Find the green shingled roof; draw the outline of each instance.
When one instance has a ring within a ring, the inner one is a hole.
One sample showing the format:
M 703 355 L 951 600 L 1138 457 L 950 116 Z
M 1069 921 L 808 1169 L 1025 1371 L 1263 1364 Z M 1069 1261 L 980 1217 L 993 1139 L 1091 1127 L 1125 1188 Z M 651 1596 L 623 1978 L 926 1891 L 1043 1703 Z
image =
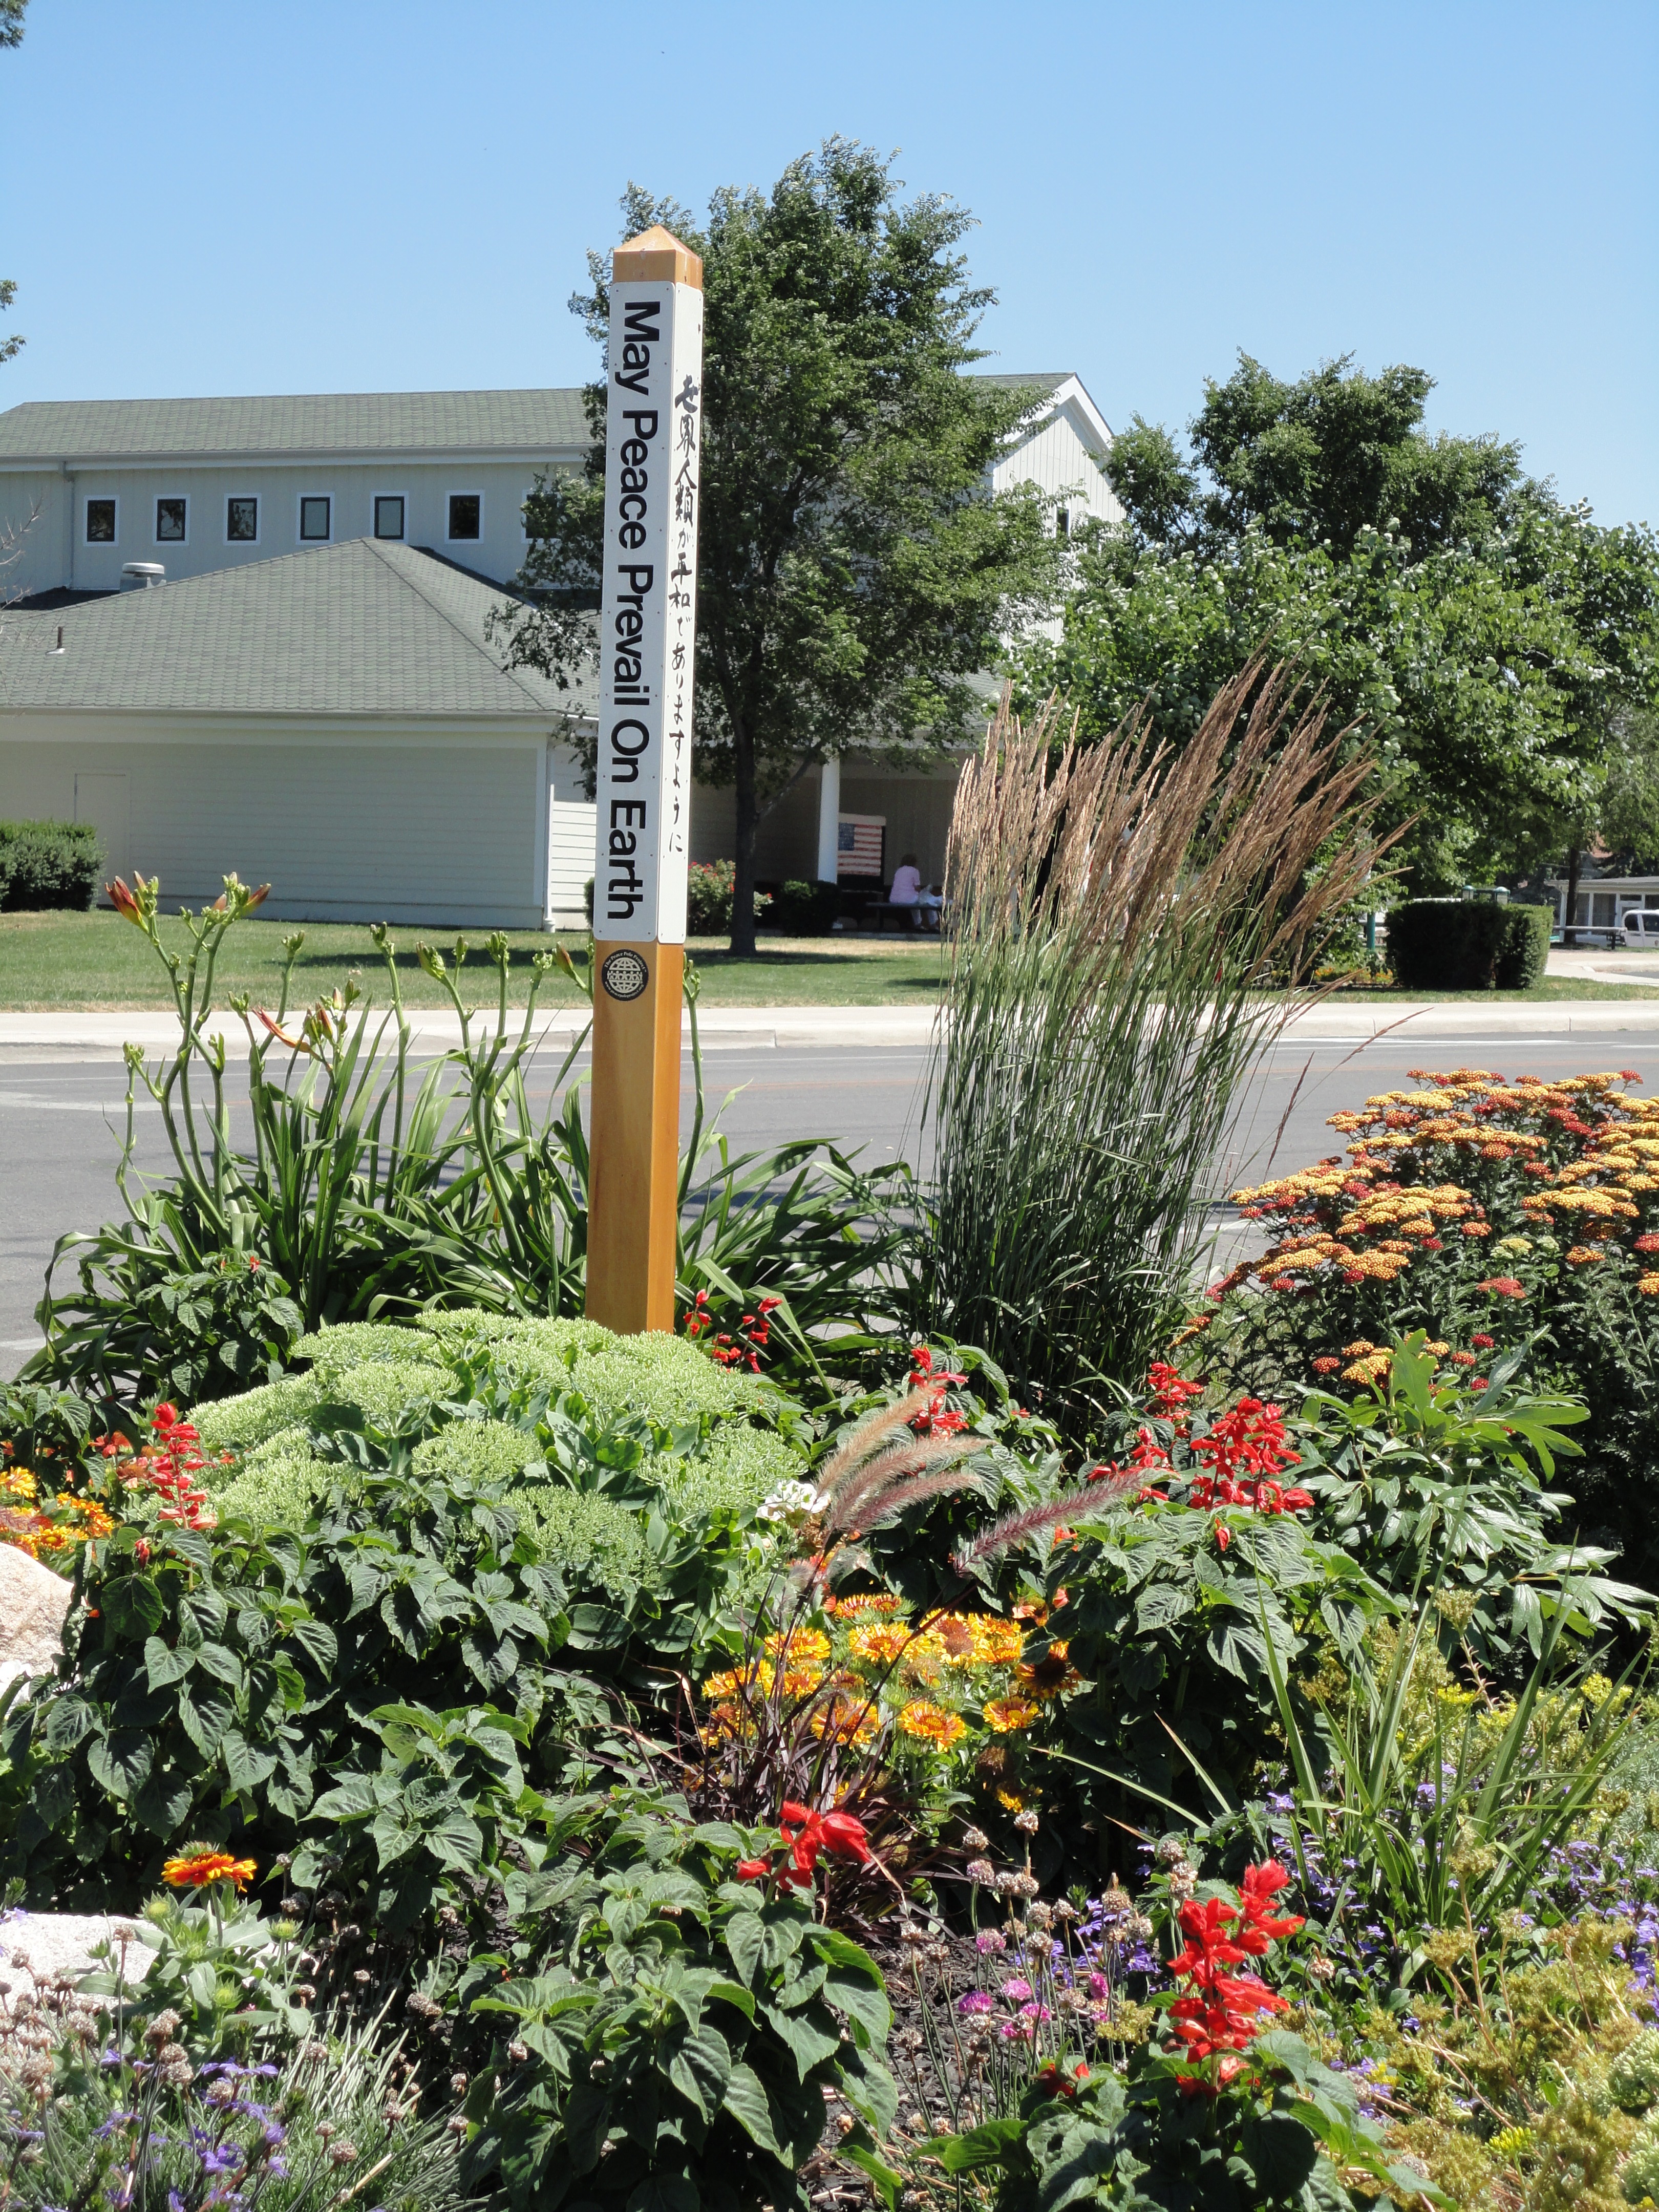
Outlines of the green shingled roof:
M 1072 380 L 1074 372 L 1054 373 L 996 373 L 975 374 L 975 380 L 1005 388 L 1030 388 L 1045 392 L 1051 392 Z M 4 417 L 0 416 L 0 422 L 3 422 Z
M 531 671 L 505 672 L 502 646 L 485 641 L 485 616 L 506 600 L 502 590 L 424 550 L 363 538 L 40 614 L 0 613 L 0 709 L 307 714 L 504 715 L 554 725 L 563 711 L 593 712 L 592 687 L 564 693 Z M 60 624 L 64 650 L 52 652 Z
M 527 453 L 537 458 L 586 450 L 590 441 L 580 387 L 520 390 L 23 403 L 0 413 L 0 462 L 145 459 L 207 455 L 316 454 Z

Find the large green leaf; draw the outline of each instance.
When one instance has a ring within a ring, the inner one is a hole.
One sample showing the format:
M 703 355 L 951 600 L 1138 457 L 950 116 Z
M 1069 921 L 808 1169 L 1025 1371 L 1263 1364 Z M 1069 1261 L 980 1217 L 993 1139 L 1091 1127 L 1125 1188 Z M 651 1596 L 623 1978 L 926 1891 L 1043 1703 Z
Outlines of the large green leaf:
M 758 2146 L 780 2160 L 784 2156 L 775 2130 L 769 2100 L 760 2079 L 748 2065 L 740 2062 L 733 2063 L 722 2100 L 724 2109 L 730 2112 Z
M 94 1739 L 88 1751 L 88 1766 L 94 1779 L 114 1797 L 125 1800 L 132 1797 L 149 1775 L 153 1762 L 153 1744 L 147 1732 L 124 1729 Z
M 114 1634 L 135 1639 L 148 1637 L 160 1627 L 165 1611 L 162 1597 L 154 1581 L 143 1573 L 131 1573 L 111 1578 L 102 1585 L 100 1609 L 107 1628 Z
M 170 1649 L 159 1637 L 150 1636 L 146 1642 L 144 1656 L 147 1679 L 151 1690 L 159 1690 L 182 1680 L 190 1672 L 194 1656 L 187 1648 Z
M 762 2005 L 762 2015 L 794 2058 L 799 2079 L 805 2082 L 814 2068 L 835 2055 L 839 2046 L 839 2035 L 827 2021 L 815 2024 L 808 2014 L 786 2012 L 775 2005 Z
M 707 2025 L 686 2031 L 664 2045 L 670 2081 L 705 2122 L 712 2122 L 720 2107 L 732 2072 L 731 2052 L 724 2037 L 715 2029 Z
M 954 2175 L 1007 2162 L 1012 2149 L 1019 2143 L 1024 2133 L 1024 2123 L 1015 2117 L 990 2120 L 965 2133 L 932 2138 L 920 2146 L 918 2156 L 936 2160 L 947 2173 Z

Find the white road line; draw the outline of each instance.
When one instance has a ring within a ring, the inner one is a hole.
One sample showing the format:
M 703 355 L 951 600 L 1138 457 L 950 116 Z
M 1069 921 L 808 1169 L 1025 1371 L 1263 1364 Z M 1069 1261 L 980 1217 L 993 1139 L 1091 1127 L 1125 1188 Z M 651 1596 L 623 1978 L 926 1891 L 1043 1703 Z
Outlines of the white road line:
M 125 1115 L 125 1099 L 111 1103 L 92 1100 L 56 1098 L 25 1092 L 0 1091 L 0 1107 L 51 1111 L 89 1112 L 118 1116 Z M 141 1112 L 161 1111 L 159 1104 L 152 1099 L 146 1097 L 135 1101 L 135 1109 Z

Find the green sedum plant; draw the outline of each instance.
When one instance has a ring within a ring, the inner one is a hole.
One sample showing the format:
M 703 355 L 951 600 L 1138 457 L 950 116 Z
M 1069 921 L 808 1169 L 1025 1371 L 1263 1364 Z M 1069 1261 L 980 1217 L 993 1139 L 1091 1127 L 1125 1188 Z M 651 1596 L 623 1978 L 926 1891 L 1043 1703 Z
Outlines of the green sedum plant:
M 816 1917 L 811 1888 L 764 1887 L 753 1878 L 757 1850 L 779 1844 L 778 1832 L 693 1821 L 679 1798 L 620 1791 L 562 1802 L 550 1816 L 550 1865 L 514 1885 L 515 1941 L 471 1960 L 458 1992 L 477 2020 L 500 2032 L 491 2064 L 479 2069 L 467 2098 L 466 2183 L 521 2212 L 553 2212 L 568 2202 L 612 2212 L 659 2206 L 678 2212 L 738 2212 L 741 2206 L 805 2207 L 805 2166 L 837 2110 L 854 2124 L 838 2147 L 890 2185 L 873 2145 L 895 2118 L 897 2095 L 883 2055 L 891 2015 L 879 1970 L 857 1943 Z

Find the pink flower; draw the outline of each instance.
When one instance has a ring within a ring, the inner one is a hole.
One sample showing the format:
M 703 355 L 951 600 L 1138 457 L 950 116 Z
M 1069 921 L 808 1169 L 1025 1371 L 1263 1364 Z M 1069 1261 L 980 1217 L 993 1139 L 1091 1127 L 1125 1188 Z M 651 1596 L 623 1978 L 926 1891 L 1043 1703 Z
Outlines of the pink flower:
M 1001 1996 L 1012 2003 L 1020 2004 L 1030 1999 L 1033 1994 L 1030 1984 L 1024 1978 L 1016 1977 L 1006 1980 L 1001 1985 Z

